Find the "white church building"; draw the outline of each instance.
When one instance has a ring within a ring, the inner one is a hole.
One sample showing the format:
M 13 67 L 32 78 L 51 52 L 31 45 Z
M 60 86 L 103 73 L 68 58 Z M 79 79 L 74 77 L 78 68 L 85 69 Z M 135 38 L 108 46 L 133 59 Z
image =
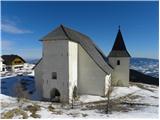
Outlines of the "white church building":
M 64 102 L 69 103 L 71 102 L 75 93 L 78 95 L 85 94 L 104 96 L 108 93 L 109 81 L 112 80 L 112 85 L 117 86 L 129 86 L 129 73 L 130 55 L 126 49 L 120 29 L 119 30 L 112 49 L 107 58 L 103 53 L 93 42 L 89 37 L 83 34 L 72 29 L 66 27 L 61 24 L 59 27 L 52 31 L 44 37 L 42 38 L 43 48 L 42 57 L 39 61 L 34 68 L 35 72 L 36 90 L 38 94 L 42 96 L 42 98 L 48 100 L 52 100 L 58 98 L 60 99 L 60 102 Z

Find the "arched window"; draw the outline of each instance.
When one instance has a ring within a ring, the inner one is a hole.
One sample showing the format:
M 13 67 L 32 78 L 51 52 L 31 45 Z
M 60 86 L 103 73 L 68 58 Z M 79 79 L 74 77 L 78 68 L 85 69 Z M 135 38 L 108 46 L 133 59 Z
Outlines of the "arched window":
M 117 60 L 117 65 L 120 65 L 120 60 Z

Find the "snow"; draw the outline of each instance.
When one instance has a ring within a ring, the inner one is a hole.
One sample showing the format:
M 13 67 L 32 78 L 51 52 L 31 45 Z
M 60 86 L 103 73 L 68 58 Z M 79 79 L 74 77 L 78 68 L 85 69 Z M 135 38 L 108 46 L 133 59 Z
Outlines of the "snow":
M 155 118 L 153 119 L 158 118 L 158 109 L 155 109 L 155 107 L 149 107 L 145 108 L 141 109 L 143 110 L 131 111 L 130 112 L 126 114 L 127 113 L 118 112 L 114 114 L 109 115 L 110 118 L 116 118 L 120 119 L 125 118 L 150 118 L 148 119 Z
M 114 87 L 113 89 L 113 93 L 112 91 L 111 97 L 116 98 L 114 97 L 119 97 L 124 96 L 128 94 L 134 93 L 140 90 L 140 88 L 136 86 L 130 86 L 128 87 Z
M 112 111 L 109 115 L 105 113 L 106 103 L 107 98 L 106 97 L 91 95 L 80 95 L 78 101 L 76 101 L 75 100 L 73 110 L 70 105 L 58 103 L 54 103 L 41 101 L 38 100 L 40 99 L 35 92 L 34 71 L 30 69 L 35 65 L 25 65 L 27 66 L 24 71 L 18 72 L 23 74 L 24 75 L 22 76 L 17 76 L 17 73 L 13 73 L 9 76 L 5 76 L 1 77 L 1 92 L 0 96 L 1 106 L 0 112 L 1 114 L 10 110 L 17 108 L 24 110 L 28 115 L 28 119 L 31 119 L 31 112 L 25 110 L 24 108 L 28 106 L 28 105 L 32 105 L 36 104 L 39 105 L 41 110 L 40 110 L 35 113 L 41 115 L 41 119 L 46 118 L 101 118 L 105 118 L 103 119 L 110 118 L 158 118 L 159 100 L 159 87 L 157 86 L 150 85 L 144 84 L 132 83 L 131 82 L 129 87 L 113 87 L 113 90 L 111 94 L 111 101 L 117 101 L 119 106 L 113 105 Z M 26 88 L 27 86 L 26 92 L 34 91 L 32 95 L 31 93 L 29 99 L 25 99 L 20 102 L 17 101 L 16 95 L 14 90 L 14 86 L 22 80 L 24 80 L 27 84 Z M 120 104 L 123 102 L 129 103 L 140 104 L 138 105 L 131 106 L 124 104 Z M 54 108 L 54 111 L 49 111 L 48 106 L 50 106 L 51 104 Z M 18 115 L 13 117 L 14 118 L 22 118 L 22 115 Z M 18 104 L 22 104 L 21 108 Z M 115 111 L 114 108 L 118 108 Z M 26 74 L 23 73 L 29 72 Z M 98 102 L 100 103 L 95 103 Z
M 142 84 L 145 86 L 150 90 L 143 89 L 135 85 L 132 85 L 128 87 L 116 87 L 113 91 L 111 95 L 112 100 L 125 96 L 132 94 L 133 95 L 138 95 L 141 97 L 139 98 L 131 99 L 131 102 L 129 98 L 125 100 L 131 103 L 145 103 L 149 104 L 149 106 L 145 106 L 141 105 L 137 106 L 136 109 L 132 109 L 126 112 L 121 111 L 114 111 L 113 110 L 111 114 L 104 114 L 106 113 L 102 110 L 97 109 L 93 108 L 94 109 L 88 109 L 87 106 L 88 105 L 94 106 L 95 104 L 91 102 L 93 102 L 106 100 L 108 98 L 100 97 L 102 96 L 86 95 L 81 95 L 78 102 L 82 103 L 78 105 L 74 105 L 74 107 L 72 110 L 70 105 L 63 105 L 59 103 L 54 103 L 38 101 L 34 101 L 30 100 L 26 101 L 23 101 L 23 108 L 28 105 L 31 105 L 36 104 L 40 106 L 41 106 L 41 110 L 36 112 L 36 114 L 40 114 L 41 118 L 158 118 L 158 104 L 159 106 L 158 99 L 158 92 L 159 87 L 148 85 Z M 17 108 L 18 104 L 17 99 L 13 97 L 5 96 L 7 95 L 0 94 L 0 99 L 3 104 L 2 107 L 0 111 L 2 113 L 12 109 Z M 48 106 L 52 104 L 54 108 L 54 112 L 52 112 L 48 110 Z M 20 116 L 14 116 L 14 118 L 21 118 L 22 116 L 18 115 Z M 32 113 L 27 112 L 29 116 Z M 83 103 L 88 103 L 86 104 L 81 104 Z M 32 118 L 31 116 L 28 118 Z M 150 97 L 153 96 L 155 97 Z
M 104 97 L 92 95 L 81 95 L 79 101 L 83 102 L 84 103 L 92 102 L 105 100 L 107 99 Z

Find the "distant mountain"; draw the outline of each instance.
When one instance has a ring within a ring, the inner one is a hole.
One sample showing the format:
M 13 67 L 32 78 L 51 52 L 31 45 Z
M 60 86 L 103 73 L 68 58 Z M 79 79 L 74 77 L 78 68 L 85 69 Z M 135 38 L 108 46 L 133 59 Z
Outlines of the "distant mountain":
M 131 58 L 130 64 L 130 68 L 138 71 L 150 76 L 158 78 L 159 76 L 159 60 L 157 59 L 141 58 Z M 35 64 L 40 60 L 38 59 L 30 59 L 26 60 L 28 63 Z
M 27 59 L 26 62 L 32 64 L 36 64 L 40 59 Z
M 159 76 L 159 60 L 157 59 L 141 58 L 131 58 L 131 63 L 130 68 L 138 71 L 150 76 L 158 78 Z

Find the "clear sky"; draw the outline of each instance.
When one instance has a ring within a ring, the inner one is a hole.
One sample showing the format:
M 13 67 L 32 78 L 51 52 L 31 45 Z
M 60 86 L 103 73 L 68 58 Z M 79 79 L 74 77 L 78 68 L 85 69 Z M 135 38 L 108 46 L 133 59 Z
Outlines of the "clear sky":
M 54 29 L 61 24 L 76 30 L 89 36 L 107 56 L 113 45 L 116 35 L 118 31 L 118 27 L 120 24 L 123 37 L 127 48 L 132 57 L 158 58 L 158 2 L 120 2 L 56 2 L 53 1 L 49 2 L 35 2 L 1 2 L 1 31 L 2 54 L 17 54 L 27 59 L 31 58 L 33 59 L 41 57 L 42 51 L 42 43 L 38 40 L 40 39 L 49 32 Z

